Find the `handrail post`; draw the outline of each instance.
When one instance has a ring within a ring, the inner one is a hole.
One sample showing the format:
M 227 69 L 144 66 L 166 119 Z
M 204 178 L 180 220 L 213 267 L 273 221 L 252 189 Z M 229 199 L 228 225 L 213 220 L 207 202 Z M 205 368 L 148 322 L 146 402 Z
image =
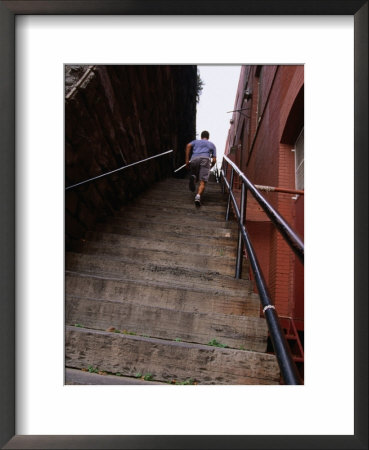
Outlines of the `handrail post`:
M 228 221 L 229 219 L 230 207 L 231 199 L 231 195 L 233 187 L 234 172 L 234 168 L 232 167 L 230 180 L 229 187 L 229 193 L 227 205 L 226 215 L 225 220 Z
M 221 174 L 223 170 L 222 193 L 225 194 L 225 187 L 226 183 L 225 182 L 225 178 L 227 177 L 227 173 L 228 165 L 227 161 L 223 158 L 222 163 L 221 170 Z
M 225 183 L 224 179 L 226 175 L 226 166 L 227 162 L 223 159 L 220 173 L 222 185 L 222 194 L 226 193 L 225 192 Z M 224 176 L 223 174 L 224 172 Z
M 242 184 L 241 189 L 241 198 L 240 209 L 239 226 L 238 239 L 237 254 L 236 265 L 235 278 L 237 279 L 241 278 L 242 267 L 242 263 L 243 249 L 244 247 L 242 234 L 241 229 L 244 224 L 245 217 L 246 197 L 246 189 L 244 181 L 241 179 Z

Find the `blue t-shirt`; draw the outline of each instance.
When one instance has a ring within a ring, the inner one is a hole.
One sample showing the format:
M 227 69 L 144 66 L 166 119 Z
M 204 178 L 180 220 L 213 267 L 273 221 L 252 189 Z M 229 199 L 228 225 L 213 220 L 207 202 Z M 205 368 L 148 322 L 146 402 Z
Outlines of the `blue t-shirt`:
M 216 157 L 216 148 L 214 144 L 206 139 L 202 139 L 200 140 L 194 140 L 190 143 L 192 147 L 192 158 L 190 159 L 197 157 L 205 157 L 209 158 L 210 156 L 215 157 Z

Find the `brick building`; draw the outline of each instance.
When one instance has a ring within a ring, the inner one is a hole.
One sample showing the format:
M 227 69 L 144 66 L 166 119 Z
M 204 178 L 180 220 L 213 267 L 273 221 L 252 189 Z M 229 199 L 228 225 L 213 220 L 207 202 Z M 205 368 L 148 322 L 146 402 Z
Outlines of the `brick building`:
M 282 216 L 296 233 L 303 239 L 304 227 L 304 176 L 304 67 L 300 65 L 253 65 L 242 67 L 225 152 L 240 168 L 253 184 L 286 189 L 292 192 L 259 191 Z M 292 319 L 287 321 L 296 326 L 299 335 L 303 338 L 304 320 L 304 277 L 303 266 L 254 199 L 249 195 L 247 199 L 246 226 L 257 255 L 273 301 L 280 316 Z M 234 188 L 240 188 L 239 180 L 235 178 Z

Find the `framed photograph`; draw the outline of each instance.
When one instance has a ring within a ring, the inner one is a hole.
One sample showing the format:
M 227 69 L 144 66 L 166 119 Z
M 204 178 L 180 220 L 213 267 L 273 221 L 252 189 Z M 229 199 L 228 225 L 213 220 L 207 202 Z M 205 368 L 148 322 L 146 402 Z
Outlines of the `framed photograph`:
M 142 1 L 11 1 L 0 1 L 0 82 L 1 258 L 0 285 L 1 372 L 0 443 L 3 448 L 230 448 L 256 448 L 273 449 L 296 448 L 368 448 L 367 333 L 368 205 L 368 95 L 368 3 L 364 1 L 248 1 L 211 2 L 205 1 L 150 2 Z M 306 195 L 306 236 L 305 321 L 305 383 L 301 386 L 139 386 L 67 385 L 64 379 L 64 109 L 64 69 L 66 64 L 138 64 L 227 65 L 294 64 L 304 66 L 305 91 Z

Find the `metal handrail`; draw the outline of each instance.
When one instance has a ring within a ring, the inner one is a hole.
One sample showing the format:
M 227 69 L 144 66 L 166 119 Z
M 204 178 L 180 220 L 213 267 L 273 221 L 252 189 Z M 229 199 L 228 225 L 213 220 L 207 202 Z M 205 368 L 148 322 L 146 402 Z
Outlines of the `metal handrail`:
M 278 187 L 267 186 L 259 185 L 255 185 L 255 189 L 256 188 L 260 191 L 272 192 L 276 192 L 290 194 L 300 195 L 304 195 L 304 190 L 291 189 Z
M 112 171 L 99 175 L 72 185 L 65 188 L 65 190 L 68 190 L 84 184 L 95 180 L 112 174 L 117 172 L 128 168 L 145 162 L 152 159 L 171 153 L 174 150 L 168 150 L 168 151 L 155 155 L 139 161 L 121 167 Z
M 239 176 L 246 185 L 248 190 L 258 202 L 289 245 L 302 262 L 304 261 L 304 245 L 302 241 L 283 218 L 265 199 L 258 191 L 256 187 L 252 184 L 239 168 L 228 157 L 224 155 L 223 160 L 230 164 L 233 170 L 236 171 Z
M 260 195 L 255 188 L 233 162 L 224 156 L 223 162 L 226 161 L 231 163 L 232 169 L 229 183 L 222 166 L 221 174 L 223 181 L 222 186 L 226 185 L 229 195 L 226 216 L 226 220 L 229 220 L 230 204 L 232 200 L 239 227 L 239 230 L 235 278 L 239 278 L 242 270 L 242 248 L 244 243 L 254 276 L 263 309 L 263 313 L 267 323 L 274 351 L 285 383 L 289 385 L 298 385 L 302 383 L 298 370 L 293 359 L 279 320 L 275 307 L 272 303 L 270 295 L 257 258 L 246 229 L 244 223 L 246 204 L 246 188 L 252 192 L 256 191 L 258 195 Z M 233 182 L 235 169 L 241 177 L 242 182 L 241 195 L 241 203 L 239 208 L 233 192 Z M 273 211 L 273 216 L 280 218 L 279 213 L 278 215 L 266 201 L 265 202 Z

